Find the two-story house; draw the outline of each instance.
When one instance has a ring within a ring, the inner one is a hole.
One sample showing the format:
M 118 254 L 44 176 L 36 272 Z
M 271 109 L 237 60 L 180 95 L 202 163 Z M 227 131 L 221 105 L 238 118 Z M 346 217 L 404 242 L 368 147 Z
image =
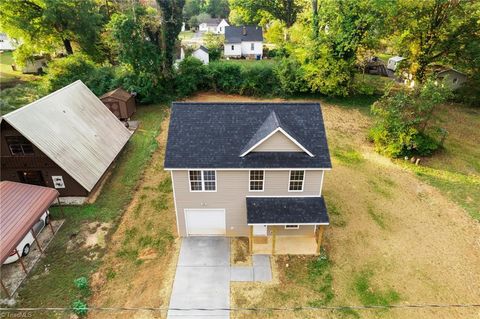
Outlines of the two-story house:
M 219 18 L 211 18 L 199 24 L 199 31 L 204 32 L 208 32 L 216 34 L 225 34 L 225 28 L 230 25 L 228 23 L 225 19 Z
M 0 149 L 1 181 L 5 180 L 50 187 L 59 190 L 61 202 L 80 204 L 99 189 L 109 169 L 128 141 L 132 134 L 102 102 L 81 81 L 77 81 L 19 109 L 2 116 L 0 124 Z
M 248 58 L 261 59 L 263 56 L 263 32 L 261 27 L 257 26 L 242 26 L 238 27 L 234 26 L 229 26 L 225 28 L 224 52 L 224 56 L 228 58 L 242 58 L 240 57 Z
M 264 252 L 313 253 L 318 252 L 324 227 L 330 223 L 322 193 L 324 173 L 332 168 L 321 110 L 319 103 L 173 103 L 165 160 L 165 169 L 171 171 L 178 232 L 179 236 L 248 236 L 252 252 Z M 299 241 L 308 246 L 305 251 L 298 245 Z

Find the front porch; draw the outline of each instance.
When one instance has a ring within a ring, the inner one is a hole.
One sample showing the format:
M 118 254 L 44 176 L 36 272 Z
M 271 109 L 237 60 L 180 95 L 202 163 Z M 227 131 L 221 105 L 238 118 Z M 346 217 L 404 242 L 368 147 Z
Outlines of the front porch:
M 302 255 L 313 255 L 319 253 L 321 245 L 321 238 L 319 242 L 317 236 L 288 236 L 280 235 L 278 236 L 268 236 L 262 240 L 258 240 L 258 237 L 251 240 L 251 254 L 270 254 L 274 255 L 276 254 L 283 255 L 281 254 Z
M 323 197 L 247 197 L 247 218 L 250 229 L 249 234 L 249 252 L 252 254 L 319 254 L 320 252 L 325 227 L 330 224 Z

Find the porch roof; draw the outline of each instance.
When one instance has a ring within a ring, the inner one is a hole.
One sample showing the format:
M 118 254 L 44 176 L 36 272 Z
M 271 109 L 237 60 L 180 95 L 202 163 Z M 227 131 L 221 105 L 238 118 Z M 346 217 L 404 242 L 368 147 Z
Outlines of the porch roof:
M 323 197 L 246 197 L 247 211 L 247 222 L 249 225 L 256 224 L 267 224 L 272 225 L 277 224 L 281 225 L 288 224 L 294 224 L 329 225 L 329 219 L 325 203 Z

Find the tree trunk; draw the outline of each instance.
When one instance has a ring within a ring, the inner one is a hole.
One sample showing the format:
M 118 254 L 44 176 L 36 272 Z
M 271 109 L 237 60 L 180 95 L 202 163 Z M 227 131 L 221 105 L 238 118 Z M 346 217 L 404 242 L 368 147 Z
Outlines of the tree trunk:
M 312 6 L 313 12 L 312 21 L 313 33 L 315 40 L 318 36 L 319 31 L 318 28 L 318 0 L 312 0 Z
M 71 45 L 71 41 L 68 39 L 63 39 L 63 43 L 66 51 L 68 55 L 74 54 L 73 53 L 73 49 Z

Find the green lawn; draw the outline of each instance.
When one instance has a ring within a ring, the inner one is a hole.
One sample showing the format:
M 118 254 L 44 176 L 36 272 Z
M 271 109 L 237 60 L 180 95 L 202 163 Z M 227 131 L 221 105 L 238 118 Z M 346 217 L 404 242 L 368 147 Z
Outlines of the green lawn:
M 62 215 L 58 208 L 51 208 L 52 214 L 55 219 L 66 218 L 65 223 L 49 247 L 44 259 L 42 259 L 29 276 L 29 280 L 19 290 L 18 307 L 68 307 L 77 298 L 79 293 L 74 284 L 75 279 L 82 276 L 88 277 L 101 265 L 103 251 L 97 250 L 79 248 L 67 251 L 67 244 L 73 236 L 78 233 L 82 225 L 95 221 L 112 223 L 114 225 L 110 230 L 106 240 L 113 232 L 124 210 L 129 203 L 147 165 L 153 153 L 158 147 L 156 140 L 162 120 L 167 114 L 165 106 L 152 105 L 150 106 L 140 106 L 135 115 L 135 119 L 140 121 L 140 127 L 128 143 L 125 149 L 119 158 L 117 164 L 95 203 L 81 206 L 71 206 L 63 208 L 66 214 Z M 100 258 L 89 261 L 86 257 L 91 256 L 92 252 L 100 253 Z M 51 312 L 42 316 L 54 316 Z

